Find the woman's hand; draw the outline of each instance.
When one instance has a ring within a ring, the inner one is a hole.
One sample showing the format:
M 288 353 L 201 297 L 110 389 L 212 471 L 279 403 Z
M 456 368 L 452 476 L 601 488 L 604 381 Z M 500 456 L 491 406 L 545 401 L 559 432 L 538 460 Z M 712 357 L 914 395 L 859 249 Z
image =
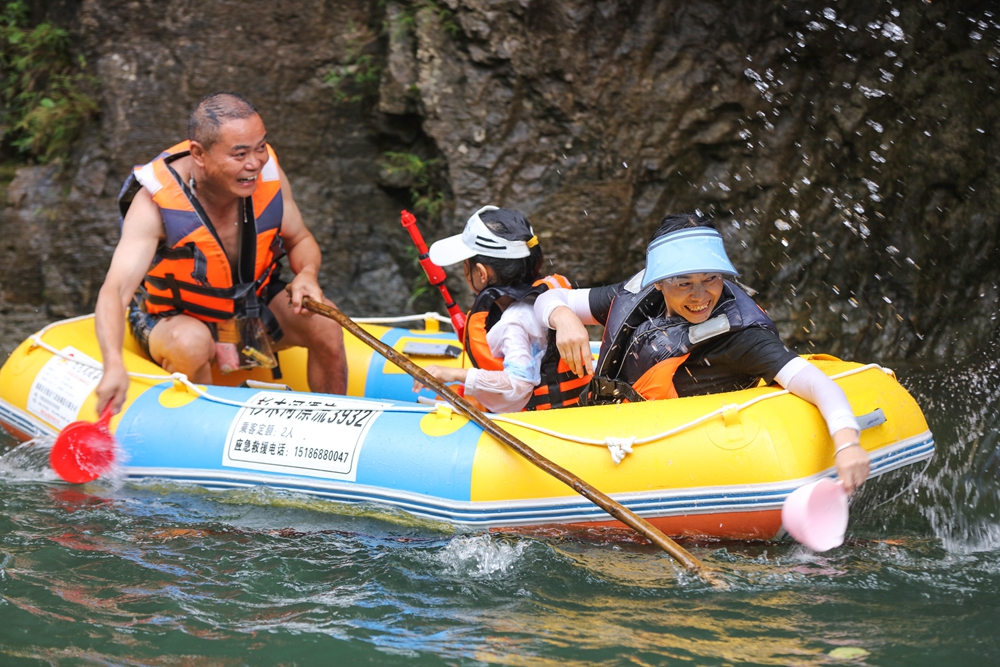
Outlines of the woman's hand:
M 870 468 L 868 452 L 859 445 L 859 433 L 855 429 L 845 428 L 837 431 L 833 436 L 835 447 L 835 463 L 838 475 L 843 484 L 845 491 L 852 493 L 861 486 L 868 476 Z
M 550 327 L 556 330 L 556 343 L 561 357 L 578 377 L 582 377 L 593 372 L 593 357 L 590 346 L 589 334 L 580 319 L 567 307 L 561 306 L 553 310 L 549 318 Z
M 431 365 L 424 368 L 424 370 L 434 377 L 446 383 L 455 382 L 465 382 L 468 370 L 464 368 L 447 367 Z M 418 392 L 425 387 L 419 380 L 414 380 L 413 392 Z

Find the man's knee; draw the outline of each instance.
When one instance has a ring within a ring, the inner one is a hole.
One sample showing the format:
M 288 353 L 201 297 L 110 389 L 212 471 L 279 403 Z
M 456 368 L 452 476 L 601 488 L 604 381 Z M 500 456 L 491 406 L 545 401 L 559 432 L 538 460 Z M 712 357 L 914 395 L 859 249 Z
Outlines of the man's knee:
M 343 354 L 343 331 L 338 323 L 314 314 L 305 333 L 305 346 L 311 350 L 321 351 L 335 356 Z
M 175 365 L 187 366 L 191 365 L 199 366 L 210 361 L 214 356 L 214 340 L 210 331 L 205 324 L 192 318 L 179 321 L 174 320 L 162 322 L 153 329 L 150 336 L 150 350 L 156 360 L 161 361 L 169 360 Z

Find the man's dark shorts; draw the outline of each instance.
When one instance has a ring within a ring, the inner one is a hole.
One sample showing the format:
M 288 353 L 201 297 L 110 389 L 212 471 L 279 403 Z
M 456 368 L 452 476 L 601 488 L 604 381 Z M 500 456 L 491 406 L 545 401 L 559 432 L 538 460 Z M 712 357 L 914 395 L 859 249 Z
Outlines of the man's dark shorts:
M 149 336 L 152 330 L 164 317 L 146 312 L 138 297 L 134 297 L 129 306 L 127 315 L 132 334 L 147 357 L 152 360 L 149 348 Z M 270 304 L 274 298 L 283 293 L 287 284 L 279 275 L 280 268 L 268 283 L 265 293 L 265 303 Z

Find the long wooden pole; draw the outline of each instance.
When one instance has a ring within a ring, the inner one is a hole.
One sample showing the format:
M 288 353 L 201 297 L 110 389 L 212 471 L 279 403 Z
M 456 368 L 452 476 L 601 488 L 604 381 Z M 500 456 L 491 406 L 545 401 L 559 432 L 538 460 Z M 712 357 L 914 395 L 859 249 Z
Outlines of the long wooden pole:
M 695 572 L 714 585 L 718 585 L 719 581 L 703 563 L 644 519 L 564 468 L 544 457 L 487 418 L 483 413 L 447 385 L 430 374 L 403 355 L 379 340 L 337 309 L 306 297 L 303 301 L 303 307 L 313 312 L 337 321 L 340 325 L 419 381 L 446 399 L 457 409 L 485 431 L 535 465 L 562 482 L 664 550 L 688 570 Z

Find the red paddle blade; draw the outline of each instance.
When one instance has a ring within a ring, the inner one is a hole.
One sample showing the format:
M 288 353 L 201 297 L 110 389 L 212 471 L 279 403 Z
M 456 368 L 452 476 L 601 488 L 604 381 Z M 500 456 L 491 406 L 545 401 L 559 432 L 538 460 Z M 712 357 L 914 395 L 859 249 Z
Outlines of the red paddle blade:
M 65 481 L 76 484 L 92 481 L 109 470 L 114 462 L 115 441 L 107 426 L 111 416 L 110 409 L 106 409 L 97 423 L 78 421 L 69 425 L 61 431 L 50 453 L 50 464 L 54 471 Z

